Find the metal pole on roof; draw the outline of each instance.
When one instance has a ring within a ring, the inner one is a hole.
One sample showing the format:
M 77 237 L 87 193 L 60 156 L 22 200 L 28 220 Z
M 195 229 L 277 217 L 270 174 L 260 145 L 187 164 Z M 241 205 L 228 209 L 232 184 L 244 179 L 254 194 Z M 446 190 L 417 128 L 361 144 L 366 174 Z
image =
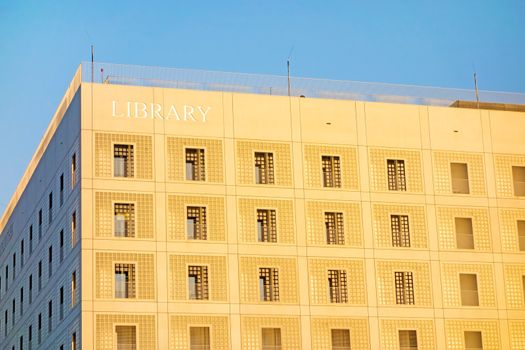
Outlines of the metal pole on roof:
M 475 93 L 477 104 L 477 109 L 481 108 L 480 107 L 479 95 L 477 83 L 477 77 L 476 72 L 474 72 L 473 77 L 474 77 Z
M 91 45 L 91 83 L 95 82 L 94 81 L 94 47 L 95 46 Z

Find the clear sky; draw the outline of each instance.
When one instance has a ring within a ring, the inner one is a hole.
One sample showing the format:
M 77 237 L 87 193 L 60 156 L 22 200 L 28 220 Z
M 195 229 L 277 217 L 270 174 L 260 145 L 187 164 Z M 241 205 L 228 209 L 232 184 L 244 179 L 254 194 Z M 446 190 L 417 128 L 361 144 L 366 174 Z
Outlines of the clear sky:
M 176 0 L 164 1 L 108 0 L 104 1 L 52 0 L 0 0 L 0 213 L 4 210 L 71 78 L 80 61 L 90 59 L 90 45 L 95 44 L 96 61 L 119 63 L 282 75 L 286 73 L 286 60 L 292 47 L 292 75 L 309 77 L 464 88 L 472 88 L 472 71 L 476 69 L 481 90 L 525 92 L 525 0 L 393 0 L 375 1 L 284 0 L 206 1 Z

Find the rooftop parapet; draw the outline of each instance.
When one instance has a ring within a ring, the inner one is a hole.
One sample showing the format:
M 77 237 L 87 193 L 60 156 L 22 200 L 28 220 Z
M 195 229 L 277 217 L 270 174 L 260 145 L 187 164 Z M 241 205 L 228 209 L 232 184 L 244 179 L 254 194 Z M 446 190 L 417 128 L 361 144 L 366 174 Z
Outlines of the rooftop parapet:
M 238 73 L 185 69 L 129 65 L 95 62 L 92 69 L 92 62 L 82 62 L 82 76 L 83 82 L 91 82 L 112 84 L 213 91 L 233 92 L 283 96 L 288 96 L 288 78 L 284 76 Z M 459 107 L 453 104 L 457 101 L 467 101 L 476 102 L 475 90 L 443 88 L 423 86 L 393 84 L 291 77 L 290 82 L 290 96 L 319 98 L 422 105 Z M 479 100 L 485 103 L 515 105 L 525 105 L 525 93 L 518 93 L 487 91 L 479 90 Z M 485 108 L 482 103 L 480 107 Z

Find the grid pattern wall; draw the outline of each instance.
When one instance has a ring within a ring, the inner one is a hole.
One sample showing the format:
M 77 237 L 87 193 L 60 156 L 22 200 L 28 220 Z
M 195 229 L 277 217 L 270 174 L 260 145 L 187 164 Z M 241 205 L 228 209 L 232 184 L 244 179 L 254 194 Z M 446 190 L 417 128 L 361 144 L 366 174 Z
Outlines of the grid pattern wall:
M 114 222 L 114 203 L 135 203 L 134 209 L 135 211 L 135 237 L 149 239 L 154 238 L 154 229 L 153 208 L 154 206 L 152 194 L 129 193 L 109 192 L 95 192 L 95 236 L 98 238 L 107 238 L 113 236 Z
M 224 183 L 224 166 L 223 145 L 221 140 L 207 139 L 189 138 L 167 137 L 166 143 L 167 145 L 167 179 L 170 181 L 185 181 L 185 148 L 196 148 L 205 150 L 205 170 L 207 182 L 220 183 Z
M 230 349 L 229 340 L 229 323 L 228 316 L 218 316 L 184 315 L 170 315 L 169 338 L 169 350 L 186 350 L 192 348 L 190 345 L 190 335 L 189 328 L 193 326 L 198 327 L 209 327 L 210 331 L 210 349 L 219 350 L 225 350 Z
M 155 277 L 154 254 L 125 253 L 111 252 L 113 253 L 101 252 L 96 252 L 95 257 L 95 286 L 97 299 L 113 299 L 115 296 L 114 276 L 115 272 L 115 264 L 122 263 L 135 264 L 135 274 L 136 278 L 135 285 L 137 293 L 136 299 L 146 299 L 150 300 L 155 299 L 155 288 L 156 282 Z
M 452 207 L 437 207 L 437 226 L 440 250 L 456 250 L 456 237 L 455 218 L 472 218 L 472 225 L 474 245 L 474 250 L 479 251 L 491 251 L 491 244 L 490 225 L 489 221 L 488 210 L 484 208 Z
M 368 320 L 364 319 L 352 318 L 312 317 L 311 323 L 312 345 L 312 349 L 321 350 L 332 350 L 331 329 L 346 329 L 350 331 L 351 350 L 369 350 L 368 331 Z
M 249 141 L 237 141 L 236 146 L 237 181 L 240 184 L 250 185 L 255 183 L 255 160 L 254 158 L 255 152 L 272 152 L 274 165 L 274 182 L 275 186 L 288 187 L 292 186 L 292 178 L 293 174 L 292 170 L 291 147 L 289 143 L 277 143 Z
M 479 307 L 496 307 L 496 299 L 494 285 L 494 279 L 493 268 L 491 264 L 487 264 L 479 263 L 475 264 L 455 263 L 442 263 L 441 269 L 443 304 L 447 307 L 462 307 L 461 298 L 460 279 L 459 274 L 477 274 L 477 283 L 479 303 Z
M 155 316 L 151 315 L 127 314 L 96 314 L 96 350 L 111 350 L 115 349 L 116 337 L 115 327 L 118 325 L 136 325 L 137 349 L 156 349 L 156 341 L 157 337 Z
M 369 165 L 370 185 L 371 191 L 388 191 L 388 178 L 387 159 L 399 159 L 405 161 L 406 185 L 406 191 L 419 193 L 423 192 L 422 167 L 421 155 L 419 151 L 404 150 L 388 149 L 370 148 L 369 153 Z
M 241 326 L 242 350 L 258 350 L 262 349 L 262 328 L 280 328 L 281 334 L 281 341 L 282 349 L 292 349 L 297 350 L 301 349 L 300 326 L 299 318 L 295 317 L 272 317 L 250 316 L 241 316 Z
M 518 234 L 517 221 L 521 220 L 525 221 L 525 209 L 518 209 L 504 208 L 499 210 L 500 237 L 501 237 L 502 250 L 508 252 L 515 252 L 519 251 L 519 238 Z
M 152 141 L 152 137 L 132 134 L 121 134 L 99 133 L 95 133 L 95 158 L 94 165 L 96 177 L 113 177 L 113 146 L 115 143 L 130 144 L 134 144 L 134 178 L 139 179 L 153 179 L 153 164 Z
M 525 167 L 525 155 L 511 155 L 495 154 L 494 157 L 495 174 L 497 193 L 497 197 L 514 197 L 513 184 L 512 170 L 512 166 L 518 166 Z
M 506 297 L 506 304 L 509 309 L 525 309 L 525 264 L 504 264 L 504 274 Z
M 226 257 L 222 256 L 212 256 L 208 255 L 204 256 L 190 255 L 170 255 L 169 260 L 169 300 L 188 300 L 188 266 L 208 266 L 208 293 L 210 301 L 228 301 L 228 280 L 226 264 Z
M 277 243 L 284 244 L 295 244 L 294 211 L 292 200 L 264 199 L 240 198 L 238 201 L 238 226 L 239 238 L 241 242 L 250 243 L 258 242 L 257 221 L 257 209 L 273 209 L 276 211 L 277 233 Z
M 486 195 L 485 177 L 485 172 L 483 158 L 482 154 L 472 153 L 448 152 L 438 151 L 434 151 L 432 157 L 433 157 L 434 175 L 434 189 L 436 193 L 442 193 L 451 194 L 452 192 L 451 163 L 466 163 L 468 166 L 468 173 L 469 191 L 471 195 L 484 196 Z
M 279 276 L 279 303 L 286 304 L 296 304 L 298 301 L 298 290 L 297 267 L 296 258 L 260 257 L 240 257 L 240 284 L 241 302 L 250 303 L 269 303 L 260 300 L 259 281 L 259 268 L 277 268 Z
M 509 326 L 510 340 L 511 350 L 518 350 L 525 349 L 525 321 L 521 320 L 522 321 L 509 321 Z
M 373 228 L 376 246 L 382 248 L 389 248 L 393 246 L 393 242 L 391 222 L 391 215 L 408 215 L 409 219 L 409 226 L 410 248 L 427 248 L 428 244 L 427 229 L 425 207 L 418 205 L 384 204 L 373 204 Z
M 382 319 L 380 322 L 380 330 L 381 350 L 399 350 L 399 330 L 416 330 L 417 334 L 417 350 L 432 350 L 436 349 L 434 323 L 432 320 L 418 320 L 396 319 Z
M 500 342 L 499 328 L 498 321 L 490 320 L 478 320 L 445 320 L 445 330 L 447 349 L 454 350 L 462 350 L 466 349 L 465 345 L 464 334 L 465 331 L 482 331 L 483 350 L 501 350 L 502 348 Z
M 323 187 L 322 162 L 322 156 L 326 155 L 331 156 L 339 156 L 340 158 L 341 188 L 351 190 L 358 190 L 359 188 L 358 174 L 357 151 L 354 147 L 340 147 L 324 145 L 304 145 L 304 177 L 305 187 L 310 188 L 319 188 Z
M 306 204 L 307 215 L 306 220 L 307 240 L 309 245 L 326 246 L 327 242 L 325 222 L 325 212 L 339 212 L 343 213 L 344 225 L 344 245 L 352 247 L 361 247 L 363 244 L 363 237 L 361 221 L 361 208 L 359 203 L 350 202 L 324 201 L 307 201 Z M 336 247 L 337 245 L 332 245 Z
M 415 306 L 432 306 L 432 293 L 431 289 L 432 283 L 429 264 L 426 262 L 398 261 L 388 261 L 376 260 L 376 267 L 377 290 L 378 302 L 381 305 L 396 305 L 396 295 L 395 272 L 412 272 L 413 278 L 413 285 Z
M 338 305 L 364 305 L 366 304 L 365 281 L 365 274 L 363 260 L 354 260 L 338 258 L 339 259 L 309 259 L 308 264 L 309 272 L 310 294 L 310 300 L 312 304 L 325 304 L 336 305 L 338 304 L 330 303 L 328 276 L 328 270 L 346 270 L 348 303 L 342 303 Z
M 225 241 L 225 206 L 223 197 L 199 196 L 188 196 L 168 195 L 167 212 L 167 227 L 168 239 L 173 240 L 187 240 L 186 228 L 187 206 L 202 207 L 206 207 L 206 231 L 207 240 L 214 241 Z

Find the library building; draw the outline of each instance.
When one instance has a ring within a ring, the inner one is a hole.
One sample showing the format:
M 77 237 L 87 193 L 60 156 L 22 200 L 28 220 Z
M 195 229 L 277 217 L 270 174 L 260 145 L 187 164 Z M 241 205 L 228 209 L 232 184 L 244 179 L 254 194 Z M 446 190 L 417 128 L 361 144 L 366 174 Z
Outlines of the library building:
M 0 349 L 11 350 L 469 350 L 525 350 L 525 94 L 488 92 L 463 90 L 147 67 L 89 62 L 79 66 L 49 124 L 0 220 Z

